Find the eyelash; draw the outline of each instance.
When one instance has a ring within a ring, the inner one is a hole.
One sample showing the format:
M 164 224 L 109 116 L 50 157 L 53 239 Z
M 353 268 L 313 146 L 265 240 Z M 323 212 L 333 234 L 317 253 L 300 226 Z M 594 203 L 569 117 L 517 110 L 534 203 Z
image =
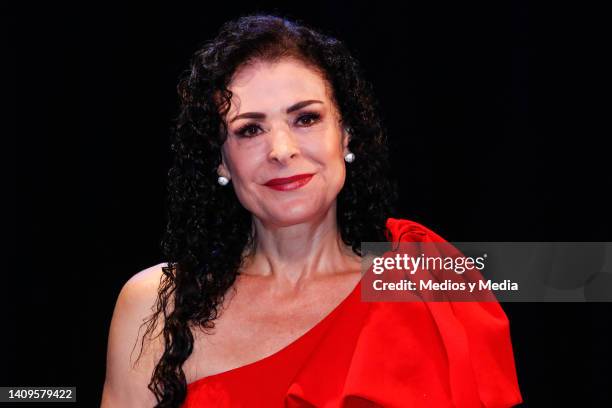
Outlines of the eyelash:
M 296 122 L 299 122 L 305 118 L 312 120 L 312 122 L 308 125 L 304 125 L 304 127 L 308 127 L 313 125 L 319 121 L 321 117 L 321 115 L 315 112 L 311 112 L 303 114 L 299 117 Z M 248 137 L 246 138 L 257 136 L 255 135 L 247 135 L 248 131 L 251 129 L 260 127 L 257 124 L 249 123 L 237 129 L 236 134 L 242 137 Z

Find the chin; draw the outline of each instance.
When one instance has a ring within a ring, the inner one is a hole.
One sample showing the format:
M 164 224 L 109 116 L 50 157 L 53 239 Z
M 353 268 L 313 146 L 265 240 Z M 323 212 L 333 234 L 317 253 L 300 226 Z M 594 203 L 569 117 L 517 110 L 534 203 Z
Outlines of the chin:
M 274 224 L 282 226 L 289 226 L 307 222 L 316 218 L 321 214 L 321 210 L 317 208 L 316 209 L 309 205 L 294 205 L 290 206 L 283 206 L 274 212 L 273 220 Z

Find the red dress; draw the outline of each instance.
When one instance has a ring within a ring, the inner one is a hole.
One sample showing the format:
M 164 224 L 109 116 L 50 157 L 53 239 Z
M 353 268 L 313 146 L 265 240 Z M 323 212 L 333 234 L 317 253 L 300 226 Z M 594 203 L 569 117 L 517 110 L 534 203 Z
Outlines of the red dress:
M 456 407 L 461 408 L 510 407 L 522 401 L 517 379 L 507 317 L 497 302 L 361 302 L 360 297 L 361 280 L 350 294 L 323 319 L 299 338 L 275 353 L 250 364 L 199 379 L 189 384 L 184 408 L 202 407 L 329 408 L 402 407 Z M 420 224 L 409 220 L 389 218 L 387 224 L 389 242 L 445 242 L 441 237 Z

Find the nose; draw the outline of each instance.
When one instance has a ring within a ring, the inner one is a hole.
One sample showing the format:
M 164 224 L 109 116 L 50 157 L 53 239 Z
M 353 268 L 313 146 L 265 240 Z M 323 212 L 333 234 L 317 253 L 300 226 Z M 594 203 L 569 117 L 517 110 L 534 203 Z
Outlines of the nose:
M 274 131 L 270 132 L 270 150 L 268 155 L 268 159 L 279 163 L 286 164 L 289 159 L 296 157 L 299 153 L 299 148 L 291 131 L 287 129 L 282 128 Z

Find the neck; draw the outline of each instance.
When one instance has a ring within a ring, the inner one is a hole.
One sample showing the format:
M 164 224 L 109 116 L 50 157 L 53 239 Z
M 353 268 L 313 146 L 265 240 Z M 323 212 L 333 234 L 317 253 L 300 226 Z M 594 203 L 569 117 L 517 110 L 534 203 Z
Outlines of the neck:
M 275 286 L 296 288 L 306 281 L 354 269 L 359 267 L 360 257 L 349 247 L 342 242 L 336 218 L 336 207 L 335 202 L 327 212 L 320 217 L 307 222 L 288 226 L 282 226 L 270 225 L 253 216 L 253 226 L 256 238 L 255 250 L 248 262 L 246 275 L 264 276 L 273 279 Z

